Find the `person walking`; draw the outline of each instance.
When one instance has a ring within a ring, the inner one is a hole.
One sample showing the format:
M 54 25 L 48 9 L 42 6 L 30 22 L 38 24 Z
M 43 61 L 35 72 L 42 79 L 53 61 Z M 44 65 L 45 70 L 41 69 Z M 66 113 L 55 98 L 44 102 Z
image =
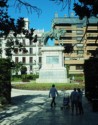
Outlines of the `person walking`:
M 83 94 L 81 90 L 80 89 L 80 88 L 77 89 L 78 93 L 78 108 L 80 116 L 81 114 L 85 114 L 84 113 L 82 102 L 82 96 Z
M 56 90 L 54 83 L 50 89 L 49 93 L 49 97 L 52 97 L 51 106 L 51 108 L 56 106 L 56 104 L 55 99 L 57 95 L 58 97 L 58 93 L 57 88 Z
M 77 93 L 76 88 L 74 88 L 75 89 L 71 92 L 70 99 L 71 103 L 72 115 L 73 115 L 75 111 L 77 115 L 78 113 L 78 91 Z

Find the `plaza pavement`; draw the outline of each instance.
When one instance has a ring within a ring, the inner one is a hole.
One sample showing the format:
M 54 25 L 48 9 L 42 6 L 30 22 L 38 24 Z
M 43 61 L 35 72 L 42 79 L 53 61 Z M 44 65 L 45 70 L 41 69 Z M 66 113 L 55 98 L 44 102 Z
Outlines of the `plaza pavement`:
M 59 97 L 56 98 L 57 105 L 56 108 L 52 109 L 50 107 L 50 103 L 51 99 L 48 95 L 49 91 L 36 91 L 24 90 L 20 90 L 12 89 L 12 105 L 11 105 L 4 110 L 0 112 L 0 125 L 98 125 L 98 112 L 93 112 L 90 104 L 85 98 L 84 96 L 83 99 L 83 103 L 84 111 L 84 115 L 71 115 L 71 110 L 69 109 L 61 110 L 60 108 L 62 105 L 63 91 L 59 91 Z M 70 91 L 66 91 L 69 93 L 70 93 Z

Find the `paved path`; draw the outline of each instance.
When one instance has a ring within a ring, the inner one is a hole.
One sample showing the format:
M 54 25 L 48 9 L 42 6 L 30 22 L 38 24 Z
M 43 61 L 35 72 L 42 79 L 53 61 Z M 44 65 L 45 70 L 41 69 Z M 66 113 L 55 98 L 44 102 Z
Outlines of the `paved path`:
M 73 115 L 72 117 L 70 109 L 61 110 L 60 107 L 62 104 L 62 99 L 63 95 L 62 91 L 59 91 L 60 96 L 56 98 L 57 103 L 57 107 L 55 109 L 51 109 L 50 107 L 50 103 L 51 99 L 49 98 L 48 97 L 48 91 L 37 91 L 19 90 L 13 89 L 12 92 L 12 105 L 8 107 L 8 108 L 1 112 L 0 113 L 0 125 L 98 125 L 98 112 L 92 112 L 92 109 L 90 105 L 86 99 L 85 100 L 85 96 L 83 99 L 84 113 L 85 111 L 84 115 Z

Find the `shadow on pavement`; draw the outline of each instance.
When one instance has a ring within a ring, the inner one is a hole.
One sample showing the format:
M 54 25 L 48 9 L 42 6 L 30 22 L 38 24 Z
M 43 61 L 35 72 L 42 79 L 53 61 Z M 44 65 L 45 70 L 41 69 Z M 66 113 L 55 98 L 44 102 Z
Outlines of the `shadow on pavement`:
M 57 104 L 56 108 L 52 109 L 50 107 L 50 99 L 48 98 L 48 94 L 44 95 L 45 94 L 37 94 L 33 95 L 26 94 L 28 95 L 21 95 L 12 97 L 12 102 L 11 106 L 10 106 L 5 110 L 1 112 L 0 113 L 0 124 L 3 125 L 56 125 L 77 125 L 98 125 L 98 112 L 94 113 L 93 111 L 92 113 L 92 109 L 90 104 L 84 96 L 83 99 L 83 103 L 84 111 L 84 115 L 77 115 L 79 116 L 73 115 L 72 117 L 71 112 L 71 108 L 69 109 L 61 110 L 60 107 L 62 103 L 62 96 L 60 96 L 56 99 L 57 103 Z

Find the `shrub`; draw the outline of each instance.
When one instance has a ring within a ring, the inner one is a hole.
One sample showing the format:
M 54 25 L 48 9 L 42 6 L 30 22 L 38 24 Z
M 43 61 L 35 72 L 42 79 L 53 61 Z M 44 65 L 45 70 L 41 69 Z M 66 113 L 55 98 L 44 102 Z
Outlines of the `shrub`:
M 33 80 L 37 80 L 35 79 L 39 78 L 39 75 L 37 74 L 33 74 Z
M 33 74 L 30 74 L 25 77 L 28 78 L 26 79 L 33 80 Z

